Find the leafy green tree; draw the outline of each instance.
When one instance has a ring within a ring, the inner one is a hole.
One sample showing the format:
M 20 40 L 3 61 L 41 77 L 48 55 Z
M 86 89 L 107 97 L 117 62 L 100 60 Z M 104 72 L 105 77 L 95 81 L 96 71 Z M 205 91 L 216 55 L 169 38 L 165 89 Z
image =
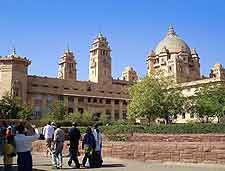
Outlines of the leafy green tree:
M 67 117 L 66 115 L 66 120 L 69 121 L 77 122 L 80 123 L 82 119 L 82 116 L 80 112 L 75 112 L 73 113 L 68 113 Z
M 139 118 L 143 117 L 147 119 L 149 124 L 157 118 L 164 118 L 166 121 L 166 123 L 169 123 L 171 117 L 176 116 L 176 115 L 181 113 L 184 101 L 184 98 L 180 90 L 177 88 L 175 86 L 172 79 L 161 76 L 163 75 L 157 74 L 160 76 L 156 77 L 156 74 L 152 74 L 151 76 L 147 76 L 129 88 L 129 93 L 131 98 L 131 102 L 129 103 L 128 110 L 128 117 L 131 118 Z
M 174 87 L 168 89 L 169 85 L 166 85 L 164 89 L 162 90 L 163 94 L 161 98 L 161 108 L 162 112 L 160 113 L 160 117 L 165 119 L 166 123 L 172 122 L 171 121 L 171 119 L 176 117 L 178 114 L 182 114 L 183 112 L 185 98 L 183 96 L 180 90 Z
M 4 95 L 0 101 L 0 118 L 3 119 L 20 119 L 31 118 L 33 113 L 33 112 L 32 108 L 27 105 L 23 104 L 21 98 L 12 96 L 8 94 Z
M 109 115 L 108 117 L 106 113 L 102 113 L 100 116 L 99 121 L 100 122 L 104 125 L 108 123 L 109 121 Z
M 44 116 L 44 118 L 49 120 L 50 118 L 50 120 L 61 121 L 65 120 L 67 115 L 66 106 L 65 108 L 64 102 L 58 101 L 56 101 L 52 103 L 49 108 L 49 113 Z
M 206 86 L 202 87 L 195 92 L 195 96 L 192 98 L 192 102 L 193 106 L 192 111 L 199 119 L 202 122 L 209 122 L 209 119 L 217 117 L 219 122 L 222 117 L 224 117 L 225 113 L 224 108 L 225 110 L 225 85 L 221 85 L 217 84 L 218 85 L 214 85 Z
M 81 114 L 82 122 L 83 123 L 86 125 L 92 124 L 91 123 L 93 119 L 93 114 L 90 112 L 85 112 Z

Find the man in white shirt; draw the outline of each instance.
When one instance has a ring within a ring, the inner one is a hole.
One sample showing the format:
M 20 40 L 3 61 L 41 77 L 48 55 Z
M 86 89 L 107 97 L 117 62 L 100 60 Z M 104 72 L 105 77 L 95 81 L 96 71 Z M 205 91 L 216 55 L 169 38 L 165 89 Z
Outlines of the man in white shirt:
M 48 155 L 49 151 L 51 154 L 51 147 L 53 139 L 54 132 L 54 128 L 51 124 L 51 122 L 47 122 L 49 123 L 44 127 L 43 132 L 44 138 L 45 136 L 46 144 L 46 149 L 47 147 L 46 151 L 46 155 Z
M 17 128 L 18 134 L 15 136 L 16 148 L 17 153 L 18 157 L 17 156 L 18 171 L 32 171 L 32 157 L 31 153 L 32 147 L 32 142 L 38 140 L 39 138 L 39 136 L 38 129 L 34 129 L 30 127 L 26 129 L 33 135 L 29 136 L 25 136 L 25 128 L 21 123 Z

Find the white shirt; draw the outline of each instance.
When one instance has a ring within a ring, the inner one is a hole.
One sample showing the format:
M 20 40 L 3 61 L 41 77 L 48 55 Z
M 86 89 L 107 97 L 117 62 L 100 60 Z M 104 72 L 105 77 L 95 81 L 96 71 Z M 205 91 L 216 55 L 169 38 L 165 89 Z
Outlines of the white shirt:
M 46 125 L 43 130 L 43 134 L 45 138 L 45 139 L 52 138 L 53 138 L 54 133 L 54 129 L 53 126 L 49 125 Z
M 94 138 L 95 136 L 96 146 L 95 151 L 101 151 L 102 141 L 102 137 L 100 131 L 98 134 L 95 128 L 93 131 Z
M 16 149 L 17 152 L 24 152 L 31 151 L 32 147 L 32 142 L 38 140 L 39 138 L 39 136 L 38 129 L 35 129 L 35 134 L 32 136 L 26 136 L 23 134 L 19 134 L 15 135 Z

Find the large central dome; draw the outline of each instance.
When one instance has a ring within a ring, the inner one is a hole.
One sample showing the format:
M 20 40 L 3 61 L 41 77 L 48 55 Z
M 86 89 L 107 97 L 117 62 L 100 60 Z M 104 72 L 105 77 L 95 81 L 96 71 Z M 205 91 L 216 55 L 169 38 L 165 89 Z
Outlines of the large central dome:
M 155 54 L 157 55 L 161 52 L 162 52 L 165 47 L 169 52 L 170 53 L 178 53 L 182 48 L 182 50 L 188 52 L 186 53 L 191 53 L 191 51 L 187 44 L 177 35 L 176 34 L 174 31 L 173 27 L 171 26 L 169 26 L 168 32 L 166 36 L 165 35 L 164 39 L 159 42 L 155 49 Z

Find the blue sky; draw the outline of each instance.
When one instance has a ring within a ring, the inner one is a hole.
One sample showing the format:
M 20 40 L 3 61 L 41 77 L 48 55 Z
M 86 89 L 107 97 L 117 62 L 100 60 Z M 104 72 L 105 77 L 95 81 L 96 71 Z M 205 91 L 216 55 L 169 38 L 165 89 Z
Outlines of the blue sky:
M 173 24 L 174 28 L 178 35 L 182 37 L 191 48 L 195 47 L 201 59 L 201 70 L 202 74 L 208 74 L 211 67 L 216 63 L 221 63 L 225 65 L 225 0 L 131 0 L 29 0 L 0 0 L 0 55 L 7 55 L 14 45 L 19 55 L 27 56 L 32 60 L 32 64 L 29 70 L 29 74 L 36 75 L 45 75 L 55 77 L 57 73 L 59 59 L 68 44 L 70 48 L 75 52 L 78 65 L 78 79 L 84 80 L 88 79 L 89 48 L 95 36 L 101 31 L 106 35 L 112 49 L 112 59 L 113 77 L 119 77 L 125 66 L 130 65 L 141 75 L 146 74 L 146 57 L 149 50 L 153 49 L 166 33 L 169 24 Z

